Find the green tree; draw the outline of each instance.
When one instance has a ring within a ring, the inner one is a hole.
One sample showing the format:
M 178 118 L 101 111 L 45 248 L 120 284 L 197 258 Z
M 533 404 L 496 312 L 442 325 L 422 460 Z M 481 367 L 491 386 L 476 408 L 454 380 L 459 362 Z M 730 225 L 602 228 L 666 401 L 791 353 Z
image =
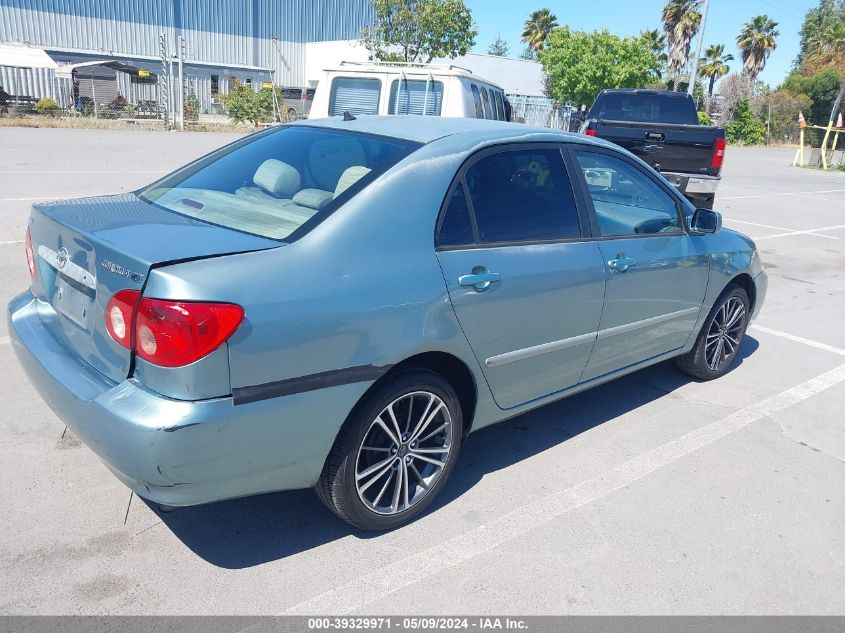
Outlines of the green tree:
M 705 51 L 704 57 L 699 60 L 699 71 L 703 77 L 709 77 L 709 83 L 708 96 L 712 97 L 716 80 L 727 74 L 731 70 L 727 63 L 734 60 L 733 54 L 724 54 L 725 47 L 724 44 L 716 44 L 708 47 Z
M 558 27 L 557 17 L 551 13 L 550 9 L 546 8 L 542 8 L 531 13 L 525 22 L 521 40 L 526 43 L 528 49 L 538 52 L 543 50 L 549 35 L 554 29 Z
M 820 0 L 819 5 L 806 13 L 804 22 L 800 31 L 801 41 L 796 66 L 809 74 L 827 66 L 837 67 L 845 74 L 845 0 Z
M 754 101 L 753 108 L 760 120 L 770 120 L 770 129 L 771 137 L 781 141 L 794 141 L 798 130 L 797 121 L 798 111 L 802 112 L 808 116 L 813 102 L 806 94 L 794 92 L 781 88 Z
M 662 65 L 668 64 L 668 56 L 666 52 L 666 35 L 658 29 L 654 29 L 640 32 L 640 37 L 644 40 L 655 55 L 658 61 Z
M 573 31 L 566 25 L 551 32 L 545 48 L 539 56 L 549 81 L 549 96 L 560 102 L 570 101 L 574 103 L 590 104 L 603 88 L 631 88 L 644 86 L 658 69 L 659 64 L 656 56 L 646 40 L 640 37 L 620 38 L 606 30 L 593 32 Z
M 693 38 L 697 32 L 701 22 L 701 14 L 699 10 L 703 0 L 668 0 L 664 6 L 661 15 L 668 46 L 668 67 L 672 75 L 672 82 L 673 90 L 677 89 L 681 71 L 688 63 L 690 55 L 690 46 Z
M 471 12 L 462 0 L 372 0 L 377 24 L 363 28 L 362 39 L 365 46 L 377 60 L 429 63 L 435 57 L 455 57 L 466 54 L 474 45 L 477 34 Z
M 776 48 L 776 40 L 779 35 L 777 28 L 779 24 L 764 14 L 756 16 L 744 24 L 737 38 L 736 42 L 741 54 L 743 65 L 743 74 L 751 86 L 755 84 L 757 77 L 764 68 L 767 60 L 772 51 Z
M 792 72 L 785 80 L 782 88 L 790 91 L 795 94 L 803 94 L 810 98 L 812 104 L 809 109 L 808 122 L 820 125 L 827 125 L 835 101 L 842 86 L 845 82 L 845 78 L 836 68 L 827 68 L 813 75 L 806 76 L 797 71 Z M 808 112 L 804 111 L 806 117 Z
M 509 47 L 506 41 L 498 33 L 496 39 L 492 42 L 487 51 L 489 55 L 498 56 L 507 56 L 509 52 Z
M 726 126 L 726 137 L 728 142 L 732 144 L 753 145 L 758 145 L 766 143 L 766 130 L 764 125 L 754 117 L 748 100 L 742 100 L 737 105 L 732 122 Z

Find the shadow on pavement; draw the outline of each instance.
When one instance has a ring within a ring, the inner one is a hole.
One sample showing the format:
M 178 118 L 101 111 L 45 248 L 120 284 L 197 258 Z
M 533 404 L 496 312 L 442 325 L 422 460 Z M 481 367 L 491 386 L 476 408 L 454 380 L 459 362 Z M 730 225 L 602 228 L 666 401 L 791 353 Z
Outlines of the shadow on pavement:
M 154 504 L 147 502 L 172 532 L 192 551 L 211 564 L 228 569 L 246 568 L 290 556 L 350 535 L 362 538 L 374 538 L 379 534 L 361 532 L 338 519 L 323 506 L 311 489 L 266 494 L 182 509 L 171 513 L 161 513 Z M 469 437 L 461 450 L 460 458 L 446 486 L 429 512 L 434 512 L 455 500 L 477 483 L 485 474 L 508 467 L 674 391 L 693 379 L 675 369 L 671 362 L 665 362 L 480 430 Z M 731 372 L 756 350 L 760 343 L 747 334 Z

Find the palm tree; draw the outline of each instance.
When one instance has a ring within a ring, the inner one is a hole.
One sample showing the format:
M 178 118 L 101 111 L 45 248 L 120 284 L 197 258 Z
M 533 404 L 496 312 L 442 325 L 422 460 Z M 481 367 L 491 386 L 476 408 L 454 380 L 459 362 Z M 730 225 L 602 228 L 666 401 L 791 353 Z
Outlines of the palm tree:
M 668 0 L 662 9 L 662 19 L 669 50 L 668 55 L 668 64 L 673 76 L 673 90 L 676 90 L 682 68 L 688 63 L 690 54 L 690 43 L 698 30 L 701 20 L 701 14 L 699 10 L 703 0 Z
M 768 57 L 776 47 L 776 38 L 780 35 L 777 29 L 778 23 L 765 15 L 759 15 L 754 17 L 743 26 L 736 40 L 743 62 L 743 73 L 752 89 L 755 84 L 757 77 L 764 68 Z
M 699 69 L 702 76 L 710 78 L 708 95 L 712 98 L 715 81 L 729 72 L 730 68 L 726 63 L 734 60 L 733 54 L 724 54 L 725 44 L 710 45 L 706 50 L 704 55 L 699 62 Z
M 557 17 L 547 8 L 542 8 L 531 13 L 524 24 L 524 29 L 522 35 L 522 41 L 527 44 L 528 49 L 536 53 L 543 49 L 549 34 L 552 30 L 558 27 Z
M 640 32 L 640 36 L 649 48 L 655 55 L 659 63 L 664 64 L 667 62 L 668 58 L 666 51 L 666 38 L 665 34 L 661 33 L 659 29 L 654 29 Z

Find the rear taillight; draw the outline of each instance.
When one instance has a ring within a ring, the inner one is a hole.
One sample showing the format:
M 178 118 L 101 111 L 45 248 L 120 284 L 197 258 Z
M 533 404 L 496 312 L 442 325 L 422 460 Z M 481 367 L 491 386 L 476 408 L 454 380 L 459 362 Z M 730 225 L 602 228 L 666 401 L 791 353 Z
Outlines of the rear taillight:
M 597 131 L 592 129 L 587 129 L 585 132 L 585 134 L 589 136 L 596 137 L 597 135 Z
M 108 303 L 105 317 L 109 334 L 120 344 L 135 351 L 139 358 L 156 365 L 167 367 L 177 367 L 187 365 L 201 359 L 217 349 L 234 333 L 244 319 L 244 311 L 239 305 L 225 303 L 183 302 L 142 297 L 139 302 L 139 291 L 126 290 L 117 293 Z
M 38 277 L 38 271 L 34 252 L 32 244 L 31 233 L 29 228 L 27 228 L 25 236 L 25 250 L 27 262 L 32 281 L 36 281 Z
M 717 138 L 714 145 L 714 149 L 711 164 L 711 169 L 716 170 L 721 170 L 724 161 L 726 146 L 726 142 L 725 138 Z
M 111 337 L 117 342 L 128 349 L 132 349 L 132 327 L 135 309 L 141 292 L 134 290 L 122 290 L 115 294 L 109 301 L 107 305 L 105 315 L 106 327 Z

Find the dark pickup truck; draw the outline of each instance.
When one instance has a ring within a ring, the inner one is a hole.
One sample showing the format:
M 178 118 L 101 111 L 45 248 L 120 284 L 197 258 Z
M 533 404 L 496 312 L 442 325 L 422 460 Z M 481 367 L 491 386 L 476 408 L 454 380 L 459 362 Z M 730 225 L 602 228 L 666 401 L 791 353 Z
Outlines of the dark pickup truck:
M 593 103 L 581 128 L 582 133 L 608 140 L 625 148 L 652 166 L 698 207 L 712 208 L 725 154 L 725 131 L 721 128 L 699 125 L 697 113 L 692 97 L 685 93 L 668 91 L 615 89 L 602 91 Z

